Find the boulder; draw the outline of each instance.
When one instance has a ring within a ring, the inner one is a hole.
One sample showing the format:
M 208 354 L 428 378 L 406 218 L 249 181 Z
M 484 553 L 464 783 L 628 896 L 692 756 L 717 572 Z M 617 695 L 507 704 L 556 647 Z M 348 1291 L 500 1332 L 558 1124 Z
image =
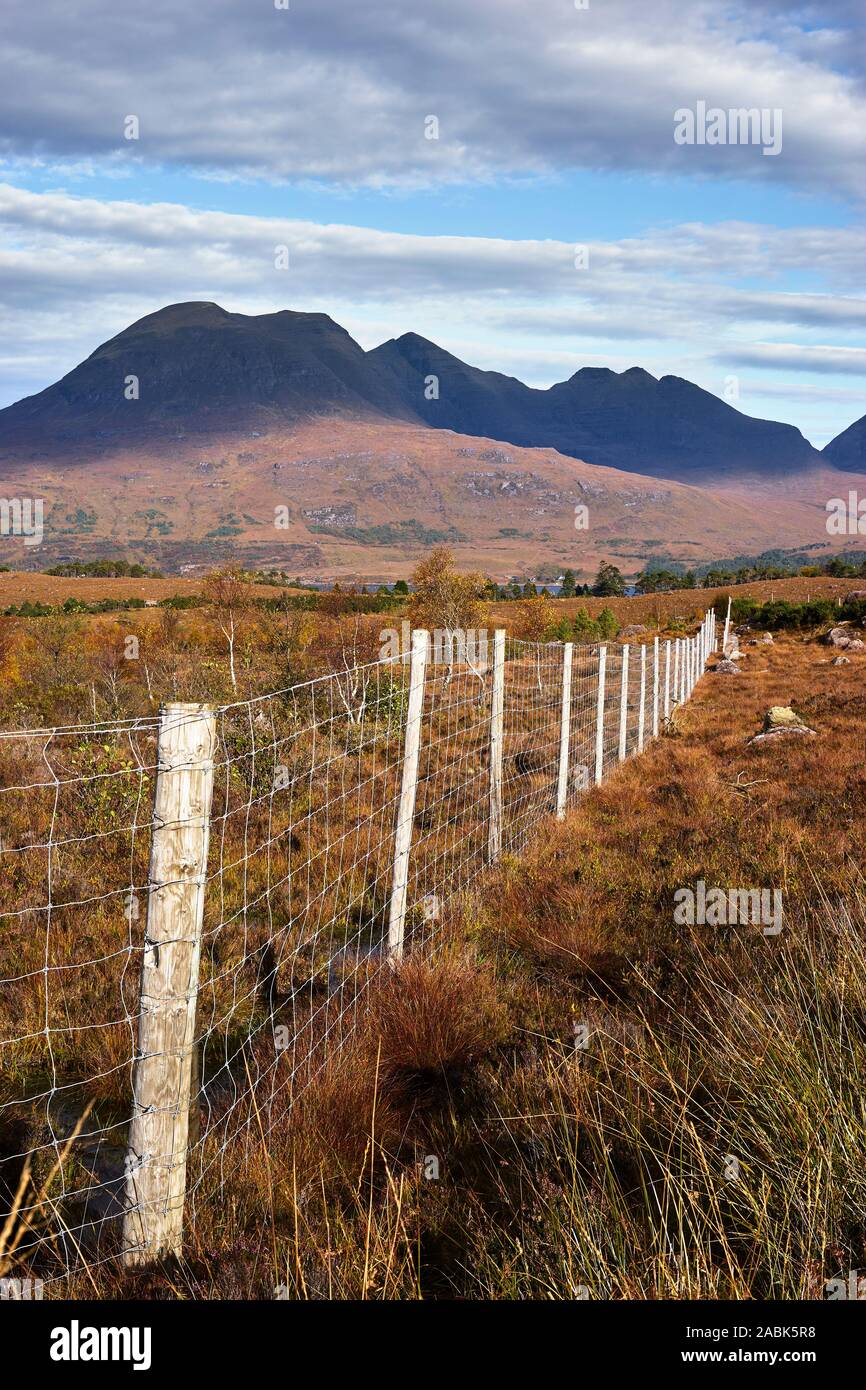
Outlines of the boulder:
M 866 590 L 856 590 L 845 595 L 843 602 L 846 603 L 866 600 Z
M 766 732 L 773 728 L 781 727 L 802 726 L 803 722 L 791 707 L 776 706 L 768 709 L 765 714 L 762 729 Z
M 647 631 L 646 625 L 640 624 L 632 624 L 620 629 L 618 637 L 629 637 L 638 635 Z
M 835 648 L 847 650 L 866 650 L 866 644 L 854 633 L 849 630 L 847 626 L 839 625 L 832 628 L 824 638 L 825 642 Z
M 844 664 L 850 664 L 850 658 L 841 654 L 834 657 L 830 663 L 833 666 L 840 666 Z
M 770 632 L 764 632 L 761 636 L 759 640 L 760 643 L 766 645 L 774 645 L 774 639 Z
M 811 738 L 816 736 L 816 732 L 804 723 L 791 707 L 776 706 L 768 709 L 765 714 L 762 731 L 747 741 L 749 745 L 764 743 L 788 737 L 800 738 L 804 737 Z
M 735 660 L 725 659 L 719 661 L 713 669 L 714 674 L 731 675 L 741 675 L 742 673 Z
M 812 738 L 816 737 L 816 731 L 804 725 L 777 727 L 758 733 L 747 741 L 747 746 L 782 740 L 791 737 L 803 737 Z

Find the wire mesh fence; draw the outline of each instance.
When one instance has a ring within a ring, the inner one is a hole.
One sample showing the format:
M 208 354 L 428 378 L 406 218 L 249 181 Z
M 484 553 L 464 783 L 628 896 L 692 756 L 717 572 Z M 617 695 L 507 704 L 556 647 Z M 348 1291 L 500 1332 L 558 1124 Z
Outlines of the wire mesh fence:
M 48 1281 L 121 1255 L 130 1264 L 179 1248 L 180 1231 L 282 1119 L 309 1081 L 363 1020 L 368 993 L 404 952 L 435 949 L 443 902 L 474 883 L 492 859 L 520 852 L 544 817 L 563 810 L 652 735 L 655 688 L 659 720 L 691 690 L 675 684 L 671 645 L 567 647 L 505 639 L 472 653 L 428 645 L 403 658 L 375 662 L 223 708 L 172 706 L 157 719 L 0 734 L 0 1230 L 0 1275 L 14 1258 Z M 714 639 L 711 613 L 692 642 L 695 680 Z

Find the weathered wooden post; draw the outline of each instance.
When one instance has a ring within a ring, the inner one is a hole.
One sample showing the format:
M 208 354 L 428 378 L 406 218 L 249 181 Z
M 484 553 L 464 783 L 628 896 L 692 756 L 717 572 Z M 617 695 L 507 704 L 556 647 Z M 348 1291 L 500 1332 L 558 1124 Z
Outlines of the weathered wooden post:
M 624 643 L 621 648 L 621 678 L 619 724 L 618 758 L 621 763 L 625 760 L 627 753 L 628 684 L 629 678 L 629 664 L 630 652 L 629 643 Z
M 217 722 L 212 706 L 171 702 L 160 710 L 146 925 L 142 957 L 137 1049 L 133 1075 L 133 1110 L 127 1152 L 126 1208 L 123 1230 L 123 1262 L 136 1267 L 181 1252 L 196 1011 Z
M 409 862 L 415 808 L 426 670 L 429 650 L 429 633 L 421 628 L 412 632 L 409 690 L 404 741 L 401 789 L 395 832 L 387 949 L 391 963 L 401 960 L 403 954 Z
M 732 601 L 729 595 L 726 617 L 724 625 L 722 646 L 721 650 L 723 659 L 727 654 L 727 648 L 729 633 L 731 610 L 731 605 Z
M 502 844 L 502 826 L 503 810 L 502 787 L 505 659 L 505 631 L 500 629 L 494 632 L 494 650 L 490 734 L 489 811 L 488 844 L 488 861 L 493 864 L 500 858 Z
M 641 644 L 640 681 L 640 695 L 638 719 L 638 725 L 637 746 L 638 752 L 642 752 L 644 747 L 645 728 L 646 685 L 647 649 L 646 644 Z
M 671 677 L 671 639 L 666 639 L 664 698 L 663 709 L 665 722 L 669 719 L 670 713 Z
M 660 671 L 660 638 L 656 635 L 654 639 L 653 658 L 653 694 L 652 717 L 652 736 L 657 738 L 659 731 Z
M 605 687 L 607 649 L 605 645 L 600 645 L 599 652 L 596 733 L 595 768 L 595 783 L 600 785 L 603 775 L 604 733 Z
M 570 733 L 571 693 L 573 654 L 573 644 L 567 641 L 563 648 L 562 697 L 558 775 L 556 805 L 556 815 L 559 820 L 564 819 L 566 806 Z

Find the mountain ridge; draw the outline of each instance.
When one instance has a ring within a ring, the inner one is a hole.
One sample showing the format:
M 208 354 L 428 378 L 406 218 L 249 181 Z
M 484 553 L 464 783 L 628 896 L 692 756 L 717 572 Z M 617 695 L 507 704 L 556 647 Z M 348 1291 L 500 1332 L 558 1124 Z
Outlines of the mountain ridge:
M 547 388 L 530 387 L 515 377 L 474 367 L 419 334 L 409 332 L 366 351 L 328 314 L 285 309 L 258 315 L 236 314 L 211 301 L 182 301 L 147 314 L 96 348 L 84 361 L 44 390 L 0 410 L 0 458 L 18 449 L 41 449 L 55 456 L 88 439 L 93 448 L 137 437 L 142 443 L 169 435 L 224 433 L 226 429 L 280 429 L 321 417 L 411 422 L 531 448 L 552 448 L 571 458 L 640 475 L 701 484 L 791 476 L 834 463 L 831 445 L 822 457 L 793 425 L 748 416 L 686 379 L 670 375 L 657 378 L 638 365 L 619 372 L 589 365 Z

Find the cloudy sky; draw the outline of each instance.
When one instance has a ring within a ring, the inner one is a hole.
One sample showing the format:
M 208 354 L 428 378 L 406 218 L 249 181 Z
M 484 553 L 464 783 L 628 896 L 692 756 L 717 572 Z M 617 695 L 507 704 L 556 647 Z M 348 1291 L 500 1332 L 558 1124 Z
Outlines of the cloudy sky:
M 250 0 L 153 0 L 136 7 L 110 0 L 4 0 L 0 20 L 4 57 L 0 112 L 0 406 L 44 387 L 137 317 L 176 300 L 207 299 L 252 314 L 286 307 L 328 311 L 366 347 L 412 329 L 475 363 L 545 386 L 589 364 L 684 375 L 753 414 L 794 422 L 818 447 L 866 410 L 866 199 L 866 13 L 860 0 L 682 3 L 672 0 Z M 701 102 L 711 112 L 747 108 L 765 112 L 765 143 L 737 143 L 724 120 L 701 144 Z M 682 110 L 696 112 L 693 133 L 683 136 Z

